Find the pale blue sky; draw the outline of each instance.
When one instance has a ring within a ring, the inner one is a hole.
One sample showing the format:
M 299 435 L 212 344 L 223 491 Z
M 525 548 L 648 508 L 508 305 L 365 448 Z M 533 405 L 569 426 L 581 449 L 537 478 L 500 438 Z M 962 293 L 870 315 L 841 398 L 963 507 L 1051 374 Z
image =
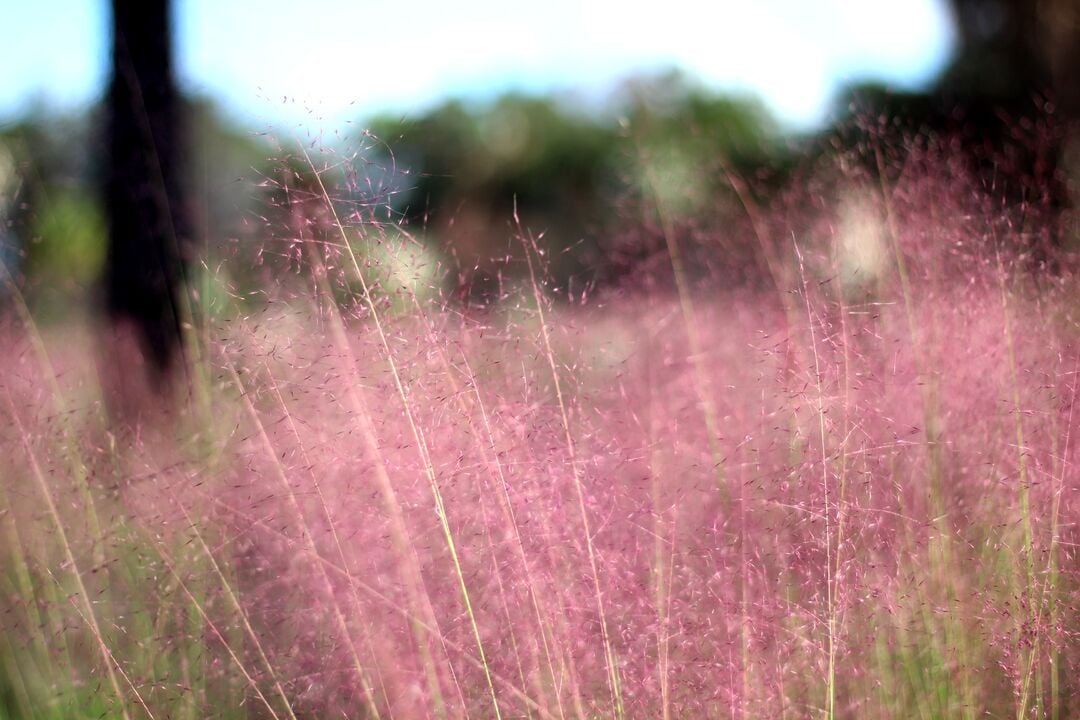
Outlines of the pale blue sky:
M 943 0 L 577 0 L 516 3 L 509 0 L 415 0 L 399 3 L 341 0 L 175 0 L 178 69 L 184 86 L 222 101 L 231 116 L 246 125 L 311 123 L 326 127 L 382 111 L 415 112 L 450 95 L 483 97 L 511 87 L 533 91 L 574 89 L 600 93 L 628 74 L 677 66 L 717 89 L 758 94 L 785 123 L 807 128 L 822 120 L 831 96 L 845 81 L 873 78 L 910 88 L 932 79 L 948 59 L 955 35 Z M 62 108 L 81 106 L 101 95 L 107 75 L 109 33 L 108 0 L 3 0 L 0 11 L 0 118 L 17 114 L 35 98 Z

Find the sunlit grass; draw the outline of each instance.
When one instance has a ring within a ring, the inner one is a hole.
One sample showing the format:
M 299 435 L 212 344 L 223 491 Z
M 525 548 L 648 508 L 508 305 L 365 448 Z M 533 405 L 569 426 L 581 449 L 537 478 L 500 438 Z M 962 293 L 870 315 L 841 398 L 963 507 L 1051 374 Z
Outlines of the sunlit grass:
M 724 228 L 690 234 L 656 187 L 642 222 L 658 221 L 663 257 L 609 292 L 560 300 L 548 281 L 544 241 L 519 222 L 507 225 L 512 262 L 499 304 L 477 308 L 446 299 L 441 277 L 403 229 L 343 219 L 331 164 L 312 156 L 307 191 L 283 184 L 287 276 L 251 298 L 229 300 L 228 281 L 206 268 L 192 312 L 192 401 L 181 400 L 170 416 L 128 428 L 110 421 L 87 333 L 69 326 L 37 325 L 15 293 L 0 383 L 2 426 L 0 718 L 362 718 L 867 718 L 1073 717 L 1076 683 L 1074 407 L 1079 353 L 1074 280 L 1068 270 L 1036 282 L 1005 221 L 932 173 L 878 171 L 889 182 L 852 184 L 860 222 L 848 222 L 850 196 L 820 197 L 815 211 L 770 218 L 743 195 L 771 280 L 767 288 L 732 284 L 709 260 Z

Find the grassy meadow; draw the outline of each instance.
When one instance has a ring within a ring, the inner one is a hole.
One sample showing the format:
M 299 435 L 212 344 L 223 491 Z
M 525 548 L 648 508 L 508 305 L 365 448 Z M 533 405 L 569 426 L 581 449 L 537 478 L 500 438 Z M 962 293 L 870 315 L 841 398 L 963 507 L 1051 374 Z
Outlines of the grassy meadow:
M 1049 272 L 1033 252 L 1034 215 L 996 205 L 954 166 L 901 152 L 874 178 L 837 165 L 828 182 L 807 181 L 787 204 L 760 208 L 741 195 L 758 281 L 733 280 L 725 265 L 730 229 L 683 223 L 654 174 L 639 224 L 657 243 L 653 256 L 611 288 L 555 288 L 541 230 L 507 219 L 508 265 L 495 304 L 470 307 L 445 290 L 444 270 L 408 231 L 347 211 L 326 170 L 265 249 L 282 271 L 240 291 L 227 261 L 206 261 L 193 285 L 185 378 L 175 410 L 150 407 L 135 424 L 112 423 L 105 386 L 110 351 L 93 322 L 36 323 L 12 284 L 0 361 L 0 453 L 0 718 L 131 718 L 574 718 L 1017 718 L 1080 718 L 1078 642 L 1076 403 L 1080 353 L 1076 278 L 1065 252 Z

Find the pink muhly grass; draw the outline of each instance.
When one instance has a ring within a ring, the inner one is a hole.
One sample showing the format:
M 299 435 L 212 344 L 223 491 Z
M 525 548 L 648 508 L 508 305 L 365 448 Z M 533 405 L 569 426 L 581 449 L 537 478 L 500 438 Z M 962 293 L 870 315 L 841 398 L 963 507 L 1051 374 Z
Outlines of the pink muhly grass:
M 284 173 L 280 188 L 289 200 L 284 248 L 270 247 L 295 273 L 228 317 L 203 318 L 199 397 L 171 427 L 120 432 L 103 421 L 102 398 L 77 342 L 36 329 L 25 314 L 10 330 L 2 388 L 12 424 L 0 438 L 16 465 L 0 486 L 10 609 L 1 622 L 29 661 L 12 694 L 26 705 L 48 685 L 56 707 L 71 709 L 94 688 L 97 713 L 164 716 L 589 718 L 594 717 L 1070 717 L 1076 687 L 1076 530 L 1074 409 L 1080 353 L 1075 278 L 1066 262 L 1055 276 L 1033 278 L 1015 226 L 965 174 L 913 150 L 898 168 L 879 155 L 879 181 L 854 173 L 814 185 L 812 201 L 759 209 L 732 174 L 772 285 L 735 285 L 705 261 L 722 228 L 689 234 L 668 207 L 654 207 L 666 263 L 647 264 L 623 286 L 584 302 L 555 300 L 545 272 L 545 244 L 518 221 L 508 231 L 519 280 L 507 279 L 500 305 L 478 311 L 447 302 L 421 264 L 393 265 L 422 250 L 414 236 L 383 222 L 332 184 L 332 164 L 303 153 L 314 184 Z

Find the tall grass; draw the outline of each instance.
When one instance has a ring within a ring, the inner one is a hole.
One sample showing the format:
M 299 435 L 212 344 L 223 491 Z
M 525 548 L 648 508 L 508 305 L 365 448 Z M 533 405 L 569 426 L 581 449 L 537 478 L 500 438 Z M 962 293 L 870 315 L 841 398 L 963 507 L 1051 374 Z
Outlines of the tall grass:
M 196 402 L 179 402 L 175 416 L 124 429 L 109 422 L 87 335 L 75 327 L 36 327 L 28 312 L 14 313 L 5 329 L 0 440 L 7 461 L 0 489 L 3 534 L 0 717 L 359 718 L 874 718 L 1077 717 L 1076 449 L 1072 434 L 1080 352 L 1075 279 L 1064 254 L 1054 276 L 1032 270 L 1020 224 L 947 159 L 907 147 L 903 155 L 872 154 L 870 170 L 809 181 L 777 208 L 758 208 L 742 180 L 732 177 L 770 283 L 737 283 L 713 261 L 738 226 L 693 227 L 649 191 L 640 222 L 661 239 L 662 254 L 619 287 L 586 300 L 559 294 L 547 277 L 545 241 L 508 217 L 509 264 L 499 303 L 478 309 L 445 300 L 436 261 L 410 231 L 381 221 L 379 206 L 335 159 L 303 152 L 278 180 L 278 243 L 266 245 L 292 271 L 214 316 L 196 306 Z M 227 276 L 208 272 L 201 287 L 230 287 Z

